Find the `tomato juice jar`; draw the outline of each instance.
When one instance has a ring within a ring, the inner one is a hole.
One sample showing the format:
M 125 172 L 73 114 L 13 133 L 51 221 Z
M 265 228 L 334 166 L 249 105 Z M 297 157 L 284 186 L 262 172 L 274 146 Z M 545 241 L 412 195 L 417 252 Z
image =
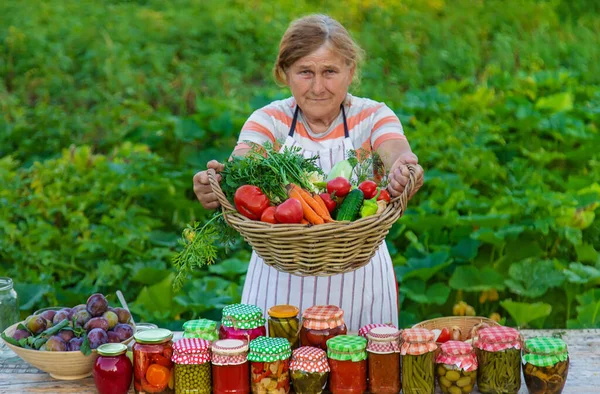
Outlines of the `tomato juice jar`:
M 248 345 L 246 341 L 235 339 L 225 339 L 214 342 L 212 346 L 212 370 L 213 394 L 228 394 L 232 393 L 239 394 L 250 394 L 250 374 L 249 363 L 247 359 L 248 349 Z
M 400 343 L 399 339 L 400 333 L 398 329 L 391 327 L 376 327 L 367 332 L 367 337 L 368 341 L 367 350 L 368 356 L 369 392 L 375 394 L 398 394 L 401 390 L 400 367 Z
M 340 335 L 327 340 L 327 353 L 329 361 L 330 370 L 329 381 L 329 390 L 334 394 L 362 394 L 367 392 L 367 351 L 366 353 L 367 340 L 361 336 L 345 335 Z

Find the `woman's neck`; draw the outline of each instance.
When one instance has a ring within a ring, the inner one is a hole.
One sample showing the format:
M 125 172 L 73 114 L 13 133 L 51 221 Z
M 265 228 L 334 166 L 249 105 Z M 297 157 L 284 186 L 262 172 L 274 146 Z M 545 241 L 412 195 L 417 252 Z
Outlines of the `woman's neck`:
M 305 113 L 302 114 L 312 132 L 316 134 L 322 134 L 326 132 L 334 121 L 339 115 L 339 110 L 334 114 L 330 114 L 329 116 L 317 118 L 312 118 Z

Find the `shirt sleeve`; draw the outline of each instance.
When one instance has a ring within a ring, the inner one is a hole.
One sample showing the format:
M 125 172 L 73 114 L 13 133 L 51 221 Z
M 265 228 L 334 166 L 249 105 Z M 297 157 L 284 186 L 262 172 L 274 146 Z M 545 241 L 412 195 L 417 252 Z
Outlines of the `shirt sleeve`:
M 382 105 L 374 114 L 373 123 L 373 127 L 371 131 L 370 141 L 373 150 L 377 150 L 382 143 L 389 140 L 406 140 L 401 122 L 394 112 L 386 105 Z
M 243 125 L 235 149 L 251 147 L 246 143 L 249 141 L 263 146 L 267 141 L 275 145 L 276 144 L 275 131 L 275 125 L 271 117 L 262 108 L 254 112 Z

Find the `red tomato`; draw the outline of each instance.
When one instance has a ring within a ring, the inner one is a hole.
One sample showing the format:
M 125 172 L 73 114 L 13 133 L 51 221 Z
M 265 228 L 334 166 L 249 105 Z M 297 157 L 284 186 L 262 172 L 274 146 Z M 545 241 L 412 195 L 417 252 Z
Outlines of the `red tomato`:
M 336 202 L 332 199 L 330 194 L 326 193 L 321 193 L 320 196 L 322 200 L 323 200 L 327 208 L 330 213 L 334 211 L 336 207 Z
M 303 213 L 302 204 L 297 199 L 293 198 L 289 198 L 281 204 L 277 206 L 274 214 L 274 218 L 280 223 L 300 223 L 304 216 Z
M 276 207 L 274 206 L 270 206 L 264 211 L 263 212 L 260 219 L 262 222 L 273 223 L 271 224 L 276 224 L 278 223 L 276 219 L 275 220 L 275 215 Z
M 237 189 L 234 195 L 234 201 L 236 209 L 243 215 L 253 220 L 260 220 L 263 211 L 269 207 L 270 203 L 269 199 L 262 192 L 257 186 L 247 185 L 243 185 Z
M 450 330 L 448 328 L 444 327 L 441 332 L 439 336 L 436 341 L 436 342 L 440 343 L 444 343 L 450 340 L 451 338 L 450 334 Z
M 377 201 L 383 200 L 387 202 L 388 203 L 390 203 L 391 199 L 390 195 L 388 191 L 384 189 L 382 189 L 377 199 Z
M 327 183 L 327 192 L 330 194 L 335 193 L 335 196 L 340 197 L 344 197 L 350 192 L 351 186 L 350 182 L 346 178 L 342 177 L 338 177 L 333 179 Z
M 367 200 L 373 198 L 377 193 L 377 185 L 374 181 L 370 180 L 366 180 L 361 183 L 358 187 L 358 189 L 359 189 L 363 192 L 365 200 Z

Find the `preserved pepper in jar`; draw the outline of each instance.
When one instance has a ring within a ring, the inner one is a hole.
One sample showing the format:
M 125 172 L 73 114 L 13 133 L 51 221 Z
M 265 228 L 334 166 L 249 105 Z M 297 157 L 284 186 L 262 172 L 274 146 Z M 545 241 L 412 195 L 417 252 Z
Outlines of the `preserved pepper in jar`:
M 367 353 L 366 351 L 367 341 L 364 337 L 349 335 L 340 335 L 327 340 L 327 353 L 329 361 L 330 370 L 329 383 L 329 390 L 334 394 L 361 394 L 367 392 Z
M 522 360 L 523 364 L 523 371 L 526 384 L 530 394 L 559 394 L 563 391 L 567 378 L 569 366 L 569 358 L 566 344 L 562 339 L 549 337 L 538 337 L 529 339 L 525 341 Z
M 494 394 L 498 393 L 509 394 L 515 394 L 519 391 L 521 384 L 521 365 L 520 367 L 522 342 L 519 332 L 515 329 L 501 326 L 485 328 L 479 331 L 474 344 L 476 351 L 479 366 L 477 376 L 478 388 L 481 393 L 486 394 Z
M 291 376 L 295 394 L 318 394 L 322 393 L 327 383 L 330 369 L 327 359 L 327 353 L 321 349 L 313 347 L 301 347 L 293 351 L 290 366 Z
M 408 394 L 433 394 L 435 390 L 435 380 L 434 371 L 435 361 L 434 357 L 437 346 L 434 340 L 434 333 L 430 330 L 419 328 L 407 329 L 402 332 L 402 338 L 403 342 L 401 347 L 402 363 L 402 385 L 403 393 Z
M 206 340 L 212 342 L 216 341 L 218 339 L 217 326 L 217 322 L 212 320 L 204 319 L 199 319 L 197 320 L 191 320 L 184 323 L 183 326 L 184 331 L 183 338 L 197 338 Z
M 214 342 L 212 346 L 212 370 L 213 390 L 214 394 L 228 394 L 232 393 L 239 394 L 250 394 L 250 376 L 249 363 L 247 359 L 248 349 L 248 345 L 245 341 L 234 339 L 226 339 Z
M 290 390 L 289 363 L 290 363 L 291 350 L 289 342 L 284 338 L 280 338 L 258 337 L 250 342 L 249 348 L 248 359 L 251 363 L 251 383 L 252 393 L 257 394 L 287 394 Z
M 245 304 L 234 304 L 226 306 L 223 310 L 223 314 L 220 328 L 219 329 L 219 339 L 240 339 L 248 342 L 260 336 L 266 336 L 265 320 L 261 309 L 257 306 Z
M 302 316 L 303 320 L 300 332 L 300 345 L 318 347 L 327 351 L 327 341 L 332 338 L 338 335 L 346 335 L 347 329 L 343 317 L 344 313 L 342 309 L 333 305 L 326 305 L 324 306 L 313 306 L 305 310 Z
M 375 394 L 398 394 L 401 390 L 400 367 L 400 345 L 399 341 L 400 331 L 395 328 L 387 326 L 371 328 L 367 334 L 368 343 L 367 347 L 368 359 L 369 392 Z
M 174 394 L 174 388 L 173 364 L 171 360 L 173 353 L 172 332 L 165 329 L 153 329 L 134 333 L 135 342 L 133 346 L 134 382 L 134 387 L 136 394 L 154 393 L 161 394 Z
M 175 380 L 175 394 L 210 394 L 212 387 L 211 381 L 210 346 L 210 341 L 197 338 L 182 338 L 173 345 L 173 353 L 172 360 L 175 364 L 174 368 Z
M 436 358 L 436 373 L 440 388 L 444 394 L 467 394 L 471 393 L 476 382 L 477 370 L 478 367 L 477 360 L 473 347 L 468 343 L 460 341 L 449 341 L 441 344 L 441 349 Z
M 298 315 L 299 311 L 297 307 L 290 305 L 277 305 L 272 307 L 268 310 L 269 320 L 268 318 L 269 337 L 275 337 L 286 338 L 290 343 L 292 349 L 295 349 L 299 347 L 299 319 Z

